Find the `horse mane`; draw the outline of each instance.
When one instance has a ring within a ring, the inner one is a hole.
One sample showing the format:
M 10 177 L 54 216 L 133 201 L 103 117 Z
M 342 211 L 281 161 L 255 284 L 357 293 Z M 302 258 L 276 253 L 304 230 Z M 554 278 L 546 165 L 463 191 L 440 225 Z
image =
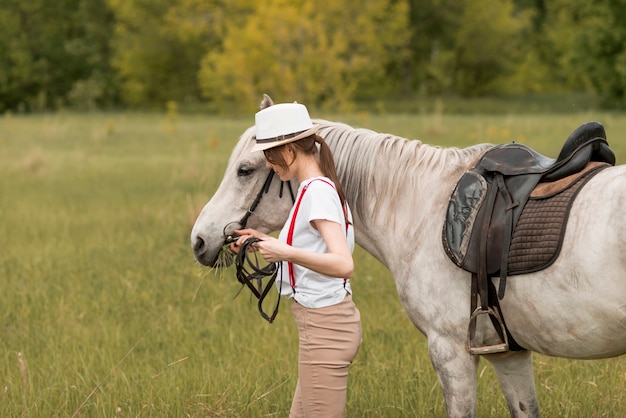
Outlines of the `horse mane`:
M 319 134 L 329 145 L 334 155 L 338 175 L 351 208 L 362 219 L 376 220 L 380 216 L 385 216 L 385 222 L 393 223 L 395 219 L 388 219 L 389 214 L 396 213 L 391 207 L 403 197 L 422 195 L 433 191 L 442 181 L 443 177 L 455 171 L 461 171 L 468 167 L 478 154 L 488 148 L 490 144 L 483 144 L 465 148 L 445 148 L 426 144 L 418 139 L 409 139 L 386 133 L 379 133 L 365 128 L 355 128 L 343 123 L 317 119 L 312 122 L 320 124 Z M 247 153 L 253 142 L 255 128 L 252 126 L 243 133 L 231 155 L 229 166 Z
M 455 169 L 463 170 L 488 144 L 479 145 L 467 148 L 445 148 L 425 144 L 416 138 L 412 140 L 386 133 L 378 133 L 364 128 L 354 128 L 345 124 L 323 120 L 316 120 L 321 126 L 319 133 L 331 147 L 336 163 L 339 178 L 347 195 L 347 199 L 352 208 L 362 219 L 366 219 L 396 212 L 386 206 L 391 206 L 407 193 L 411 195 L 421 195 L 420 189 L 440 183 L 441 177 Z M 373 207 L 366 207 L 367 202 L 375 202 Z

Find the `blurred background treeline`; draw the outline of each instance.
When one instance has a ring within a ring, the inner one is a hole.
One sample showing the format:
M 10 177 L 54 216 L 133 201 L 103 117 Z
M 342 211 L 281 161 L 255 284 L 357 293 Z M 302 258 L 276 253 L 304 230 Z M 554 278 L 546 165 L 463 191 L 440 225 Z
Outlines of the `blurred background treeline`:
M 350 110 L 360 103 L 386 103 L 445 96 L 468 98 L 581 93 L 607 108 L 626 108 L 626 0 L 335 0 L 328 2 L 301 0 L 5 0 L 0 5 L 0 112 L 27 112 L 65 109 L 162 108 L 169 102 L 184 108 L 234 112 L 254 108 L 265 91 L 280 101 L 297 100 L 331 110 Z

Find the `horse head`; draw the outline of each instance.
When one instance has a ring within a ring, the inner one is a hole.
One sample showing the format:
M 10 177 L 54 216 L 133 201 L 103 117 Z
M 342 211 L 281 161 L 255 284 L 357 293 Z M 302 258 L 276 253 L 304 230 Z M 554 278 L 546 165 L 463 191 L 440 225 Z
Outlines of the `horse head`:
M 284 185 L 277 176 L 269 177 L 270 171 L 266 166 L 263 152 L 249 152 L 254 143 L 255 128 L 251 127 L 244 132 L 231 155 L 223 180 L 214 195 L 204 207 L 198 217 L 191 232 L 191 244 L 195 257 L 201 264 L 212 267 L 223 267 L 232 263 L 232 257 L 219 257 L 225 249 L 228 237 L 233 235 L 234 230 L 247 226 L 266 233 L 280 229 L 285 222 L 293 203 L 289 193 L 284 191 Z M 269 96 L 264 96 L 261 109 L 273 104 Z M 293 191 L 298 186 L 294 183 L 289 185 Z M 255 198 L 260 199 L 255 204 Z

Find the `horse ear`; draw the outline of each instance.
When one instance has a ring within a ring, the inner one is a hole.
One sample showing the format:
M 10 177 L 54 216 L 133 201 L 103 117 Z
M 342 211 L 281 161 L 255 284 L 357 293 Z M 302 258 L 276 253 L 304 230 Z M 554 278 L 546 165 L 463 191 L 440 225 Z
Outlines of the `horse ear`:
M 261 110 L 271 106 L 275 104 L 268 94 L 264 94 L 263 97 L 260 107 Z

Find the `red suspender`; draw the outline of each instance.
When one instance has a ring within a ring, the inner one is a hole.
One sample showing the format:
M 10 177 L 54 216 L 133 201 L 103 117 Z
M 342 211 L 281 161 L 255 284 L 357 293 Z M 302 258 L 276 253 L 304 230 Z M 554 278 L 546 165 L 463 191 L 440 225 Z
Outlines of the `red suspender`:
M 303 197 L 310 183 L 304 186 L 302 191 L 295 206 L 294 211 L 288 232 L 286 243 L 291 246 L 292 244 L 295 225 L 295 220 Z M 288 262 L 288 269 L 291 288 L 295 290 L 295 278 L 293 264 L 290 262 Z
M 334 186 L 329 182 L 323 179 L 317 178 L 319 179 L 314 179 L 304 186 L 302 192 L 299 197 L 295 205 L 294 212 L 291 221 L 287 236 L 286 243 L 291 246 L 292 245 L 294 229 L 295 229 L 295 222 L 299 209 L 302 199 L 308 187 L 312 182 L 317 180 L 322 181 L 327 184 L 334 188 Z M 288 262 L 288 269 L 291 288 L 295 290 L 295 277 L 293 265 L 291 262 Z M 349 224 L 348 226 L 347 210 L 344 204 L 343 210 L 344 212 L 346 231 L 346 235 L 347 237 L 348 230 Z M 344 287 L 347 280 L 348 279 L 344 279 Z

